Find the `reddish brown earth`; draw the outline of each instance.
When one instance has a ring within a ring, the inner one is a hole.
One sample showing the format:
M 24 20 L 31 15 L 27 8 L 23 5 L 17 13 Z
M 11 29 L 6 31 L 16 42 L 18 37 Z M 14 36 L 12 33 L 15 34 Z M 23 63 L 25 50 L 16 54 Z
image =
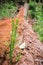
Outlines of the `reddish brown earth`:
M 8 45 L 10 40 L 10 33 L 12 29 L 11 24 L 11 20 L 13 19 L 8 19 L 8 18 L 4 20 L 0 20 L 0 65 L 43 65 L 43 46 L 41 42 L 39 40 L 36 33 L 33 31 L 32 27 L 31 22 L 34 22 L 30 19 L 26 20 L 23 14 L 24 10 L 24 7 L 21 7 L 19 13 L 18 14 L 14 19 L 15 22 L 18 17 L 19 21 L 19 24 L 17 32 L 19 33 L 19 37 L 17 38 L 21 38 L 22 35 L 23 37 L 22 36 L 23 40 L 21 41 L 26 42 L 27 47 L 23 50 L 20 50 L 17 46 L 13 53 L 12 63 L 10 60 L 9 53 L 9 49 Z M 23 55 L 22 56 L 18 62 L 15 61 L 17 60 L 15 60 L 17 56 L 17 55 L 19 52 Z

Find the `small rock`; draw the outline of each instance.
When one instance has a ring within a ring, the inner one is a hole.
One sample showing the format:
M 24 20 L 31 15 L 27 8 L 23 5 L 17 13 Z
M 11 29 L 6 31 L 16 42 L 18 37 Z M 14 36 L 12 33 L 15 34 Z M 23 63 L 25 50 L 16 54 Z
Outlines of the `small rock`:
M 18 47 L 21 49 L 25 49 L 26 47 L 26 43 L 25 42 L 23 43 Z

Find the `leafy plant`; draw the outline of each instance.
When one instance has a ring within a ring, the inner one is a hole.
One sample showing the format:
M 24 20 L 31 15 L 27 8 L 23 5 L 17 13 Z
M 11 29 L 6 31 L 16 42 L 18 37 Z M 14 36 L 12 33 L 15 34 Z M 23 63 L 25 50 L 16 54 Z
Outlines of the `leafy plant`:
M 12 30 L 10 43 L 10 58 L 12 59 L 13 50 L 14 50 L 16 43 L 17 34 L 18 22 L 18 18 L 15 23 L 14 25 L 14 20 L 12 20 Z

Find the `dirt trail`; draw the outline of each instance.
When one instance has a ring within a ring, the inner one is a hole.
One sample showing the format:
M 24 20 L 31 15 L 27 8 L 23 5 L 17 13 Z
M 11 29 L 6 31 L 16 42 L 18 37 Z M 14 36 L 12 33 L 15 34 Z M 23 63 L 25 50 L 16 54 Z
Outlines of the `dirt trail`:
M 9 49 L 6 48 L 8 47 L 7 44 L 9 43 L 6 43 L 10 41 L 10 33 L 12 28 L 11 27 L 11 19 L 0 20 L 0 65 L 38 65 L 43 65 L 43 46 L 41 42 L 39 40 L 36 33 L 33 31 L 32 26 L 29 22 L 33 20 L 26 20 L 24 16 L 24 9 L 23 5 L 20 9 L 19 13 L 18 14 L 14 19 L 15 22 L 17 18 L 19 19 L 19 23 L 18 30 L 17 32 L 21 35 L 19 37 L 20 39 L 22 35 L 23 37 L 23 42 L 26 42 L 27 47 L 25 48 L 27 49 L 22 50 L 22 57 L 16 64 L 15 61 L 15 56 L 12 58 L 12 64 L 11 63 L 9 60 Z M 20 50 L 18 47 L 17 49 L 14 53 L 14 55 L 17 55 L 17 54 Z M 8 51 L 8 55 L 7 53 Z M 6 52 L 6 50 L 7 50 L 7 51 Z M 5 53 L 6 53 L 6 54 L 5 55 Z

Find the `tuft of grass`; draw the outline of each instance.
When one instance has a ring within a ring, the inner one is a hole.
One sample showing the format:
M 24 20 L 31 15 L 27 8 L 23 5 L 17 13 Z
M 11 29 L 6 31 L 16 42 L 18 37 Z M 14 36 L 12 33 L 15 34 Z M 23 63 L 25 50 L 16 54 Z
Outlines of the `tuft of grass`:
M 14 50 L 16 43 L 17 34 L 18 22 L 18 18 L 14 24 L 14 20 L 12 20 L 12 30 L 10 43 L 10 59 L 12 59 L 13 50 Z

